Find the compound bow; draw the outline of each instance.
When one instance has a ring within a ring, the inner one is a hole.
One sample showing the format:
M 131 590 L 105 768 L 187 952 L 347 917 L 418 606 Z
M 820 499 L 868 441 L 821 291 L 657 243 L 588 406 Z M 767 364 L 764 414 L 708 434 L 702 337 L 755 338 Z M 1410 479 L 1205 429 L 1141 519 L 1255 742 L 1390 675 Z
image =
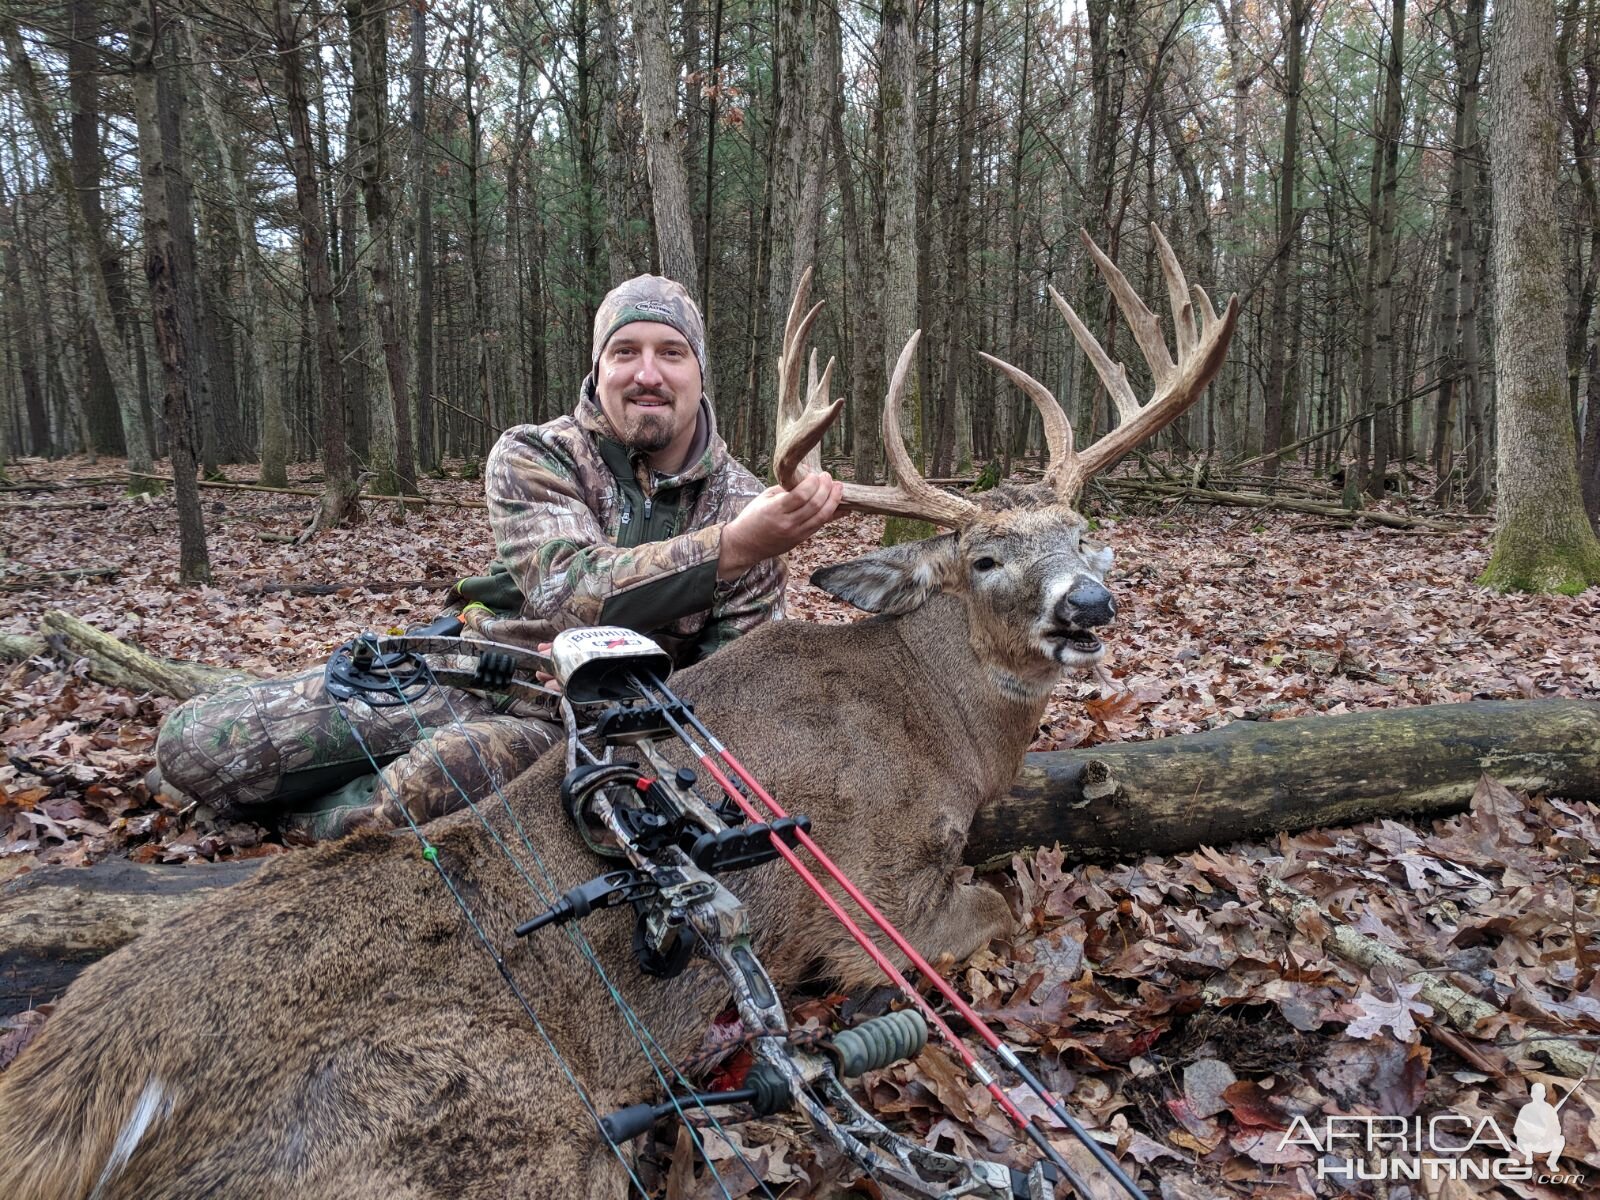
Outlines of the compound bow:
M 595 854 L 621 864 L 576 887 L 514 931 L 521 938 L 624 903 L 635 909 L 634 956 L 644 973 L 665 979 L 680 973 L 696 951 L 715 964 L 727 980 L 754 1059 L 742 1089 L 683 1093 L 597 1117 L 598 1130 L 615 1151 L 689 1105 L 701 1108 L 746 1104 L 759 1116 L 797 1108 L 834 1147 L 867 1172 L 913 1196 L 1013 1200 L 1047 1200 L 1061 1184 L 1088 1198 L 1087 1185 L 1037 1127 L 1025 1118 L 997 1080 L 797 856 L 805 850 L 1130 1196 L 1146 1200 L 1136 1184 L 994 1032 L 883 916 L 811 838 L 808 818 L 788 814 L 666 683 L 672 660 L 656 643 L 630 630 L 606 627 L 563 631 L 545 655 L 516 646 L 461 638 L 460 621 L 443 619 L 399 636 L 362 635 L 338 648 L 326 667 L 326 687 L 335 700 L 408 706 L 436 684 L 559 702 L 567 732 L 567 773 L 560 788 L 563 807 Z M 911 1004 L 817 1043 L 797 1042 L 772 981 L 755 952 L 744 907 L 721 877 L 784 858 Z M 922 1146 L 886 1127 L 856 1101 L 842 1080 L 915 1056 L 932 1027 L 1044 1157 L 1025 1173 L 998 1162 L 948 1154 Z M 669 763 L 662 745 L 675 740 L 688 748 L 723 797 L 708 801 L 698 773 Z M 469 921 L 473 916 L 454 886 L 450 889 Z M 427 858 L 444 874 L 419 828 Z M 510 983 L 498 950 L 485 944 Z M 536 682 L 541 675 L 555 679 L 559 689 Z

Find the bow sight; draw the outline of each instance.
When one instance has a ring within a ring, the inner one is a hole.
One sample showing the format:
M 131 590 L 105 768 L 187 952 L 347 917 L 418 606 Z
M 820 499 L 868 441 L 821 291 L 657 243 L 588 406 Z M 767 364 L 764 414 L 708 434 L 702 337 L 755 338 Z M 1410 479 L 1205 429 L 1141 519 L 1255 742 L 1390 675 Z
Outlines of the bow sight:
M 589 849 L 617 866 L 572 889 L 514 930 L 519 938 L 626 903 L 634 909 L 634 955 L 643 973 L 667 980 L 681 972 L 696 952 L 716 965 L 727 980 L 754 1059 L 742 1089 L 670 1095 L 662 1102 L 633 1105 L 598 1119 L 601 1133 L 615 1148 L 692 1107 L 747 1105 L 759 1116 L 798 1108 L 822 1136 L 869 1174 L 913 1196 L 1045 1200 L 1064 1184 L 1088 1198 L 1088 1187 L 969 1049 L 796 855 L 803 848 L 949 1002 L 956 1011 L 1131 1197 L 1145 1200 L 1135 1183 L 815 844 L 805 815 L 789 815 L 665 682 L 673 664 L 656 643 L 625 628 L 585 628 L 559 633 L 547 656 L 511 646 L 459 639 L 460 623 L 445 620 L 398 637 L 362 636 L 340 648 L 327 668 L 328 689 L 342 699 L 406 704 L 433 682 L 559 699 L 569 736 L 561 802 Z M 754 950 L 745 909 L 728 885 L 731 876 L 784 858 L 912 1004 L 820 1041 L 799 1040 L 791 1030 L 774 985 Z M 931 1026 L 1045 1157 L 1024 1173 L 998 1162 L 963 1158 L 921 1146 L 881 1124 L 854 1099 L 842 1080 L 913 1057 L 926 1045 Z M 710 797 L 700 773 L 670 763 L 662 749 L 675 740 L 688 748 L 721 796 Z M 516 677 L 537 673 L 553 676 L 561 692 Z M 448 655 L 453 665 L 436 669 L 423 657 Z

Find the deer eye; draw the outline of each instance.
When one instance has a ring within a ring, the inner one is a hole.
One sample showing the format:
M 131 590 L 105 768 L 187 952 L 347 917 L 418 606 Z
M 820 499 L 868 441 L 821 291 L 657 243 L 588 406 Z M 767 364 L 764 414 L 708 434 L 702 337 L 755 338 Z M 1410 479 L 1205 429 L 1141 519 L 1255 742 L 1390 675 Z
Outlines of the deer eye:
M 975 559 L 972 565 L 975 570 L 984 572 L 992 570 L 1000 565 L 994 558 L 987 556 L 983 556 Z

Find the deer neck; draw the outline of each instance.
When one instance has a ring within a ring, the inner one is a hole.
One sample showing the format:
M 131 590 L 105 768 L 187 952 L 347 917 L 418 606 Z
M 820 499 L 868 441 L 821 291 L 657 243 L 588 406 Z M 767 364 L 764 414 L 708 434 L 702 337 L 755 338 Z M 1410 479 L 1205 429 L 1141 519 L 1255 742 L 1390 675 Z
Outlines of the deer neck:
M 949 700 L 952 721 L 966 731 L 984 759 L 995 755 L 1004 770 L 1013 771 L 1033 739 L 1059 672 L 1043 682 L 1036 678 L 1023 679 L 977 650 L 964 603 L 958 598 L 939 594 L 894 622 L 907 659 L 923 677 L 924 686 Z

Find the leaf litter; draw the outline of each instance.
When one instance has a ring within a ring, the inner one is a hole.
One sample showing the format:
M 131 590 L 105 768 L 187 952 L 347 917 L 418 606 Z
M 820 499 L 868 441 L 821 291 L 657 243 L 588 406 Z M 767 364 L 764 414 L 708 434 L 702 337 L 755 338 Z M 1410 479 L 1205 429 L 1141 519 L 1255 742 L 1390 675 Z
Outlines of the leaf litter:
M 1534 1082 L 1562 1097 L 1563 1169 L 1600 1180 L 1600 1083 L 1551 1076 L 1537 1050 L 1552 1036 L 1600 1049 L 1600 811 L 1592 804 L 1512 793 L 1486 777 L 1468 813 L 1430 823 L 1387 820 L 1108 866 L 1068 863 L 1057 847 L 1015 857 L 1005 885 L 1022 911 L 1023 931 L 966 962 L 955 982 L 1106 1145 L 1162 1200 L 1371 1196 L 1394 1200 L 1575 1197 L 1585 1188 L 1523 1180 L 1364 1182 L 1339 1173 L 1344 1160 L 1286 1136 L 1298 1117 L 1313 1129 L 1325 1115 L 1457 1114 L 1510 1132 Z M 1120 608 L 1105 672 L 1061 681 L 1042 720 L 1034 750 L 1060 749 L 1194 732 L 1229 723 L 1470 700 L 1556 697 L 1600 699 L 1600 588 L 1578 597 L 1491 596 L 1473 583 L 1487 559 L 1482 530 L 1422 538 L 1371 530 L 1325 530 L 1266 513 L 1252 532 L 1224 512 L 1178 510 L 1101 522 L 1119 557 L 1112 579 Z M 33 634 L 44 611 L 58 607 L 152 653 L 266 676 L 305 670 L 359 630 L 425 622 L 443 607 L 439 590 L 368 585 L 475 574 L 492 559 L 493 543 L 480 510 L 440 507 L 396 513 L 369 503 L 369 521 L 298 547 L 260 536 L 298 533 L 313 501 L 261 493 L 204 491 L 215 583 L 194 590 L 176 587 L 172 500 L 131 500 L 112 487 L 81 485 L 114 511 L 52 511 L 48 520 L 6 522 L 0 633 Z M 115 854 L 150 863 L 219 860 L 286 852 L 273 830 L 208 820 L 145 789 L 156 727 L 175 702 L 107 687 L 51 656 L 0 665 L 0 879 L 42 864 L 84 865 Z M 990 1097 L 938 1046 L 859 1083 L 872 1109 L 931 1146 L 1024 1163 Z M 737 1195 L 759 1191 L 742 1158 L 782 1197 L 885 1194 L 850 1171 L 791 1119 L 706 1129 L 707 1152 Z M 1323 946 L 1329 922 L 1344 922 L 1502 1013 L 1478 1029 L 1454 1030 L 1419 995 L 1419 982 L 1348 964 Z M 813 569 L 875 546 L 882 523 L 855 515 L 832 523 L 791 557 L 789 617 L 828 623 L 858 616 L 804 582 Z M 672 1133 L 645 1152 L 661 1195 L 681 1200 L 721 1194 L 687 1141 Z M 1270 875 L 1318 900 L 1318 912 L 1290 927 L 1267 907 L 1258 884 Z M 730 1087 L 741 1069 L 737 1027 L 714 1026 L 701 1067 Z M 97 470 L 74 460 L 20 464 L 29 480 L 68 484 Z M 1082 1152 L 1012 1079 L 1009 1094 L 1076 1163 Z M 817 1029 L 836 1023 L 857 1001 L 835 996 L 796 1003 Z M 44 1020 L 44 1008 L 0 1029 L 0 1067 Z M 480 482 L 427 480 L 429 496 L 476 500 Z M 82 566 L 115 566 L 115 578 L 27 579 Z M 277 583 L 343 583 L 329 596 L 261 590 Z

